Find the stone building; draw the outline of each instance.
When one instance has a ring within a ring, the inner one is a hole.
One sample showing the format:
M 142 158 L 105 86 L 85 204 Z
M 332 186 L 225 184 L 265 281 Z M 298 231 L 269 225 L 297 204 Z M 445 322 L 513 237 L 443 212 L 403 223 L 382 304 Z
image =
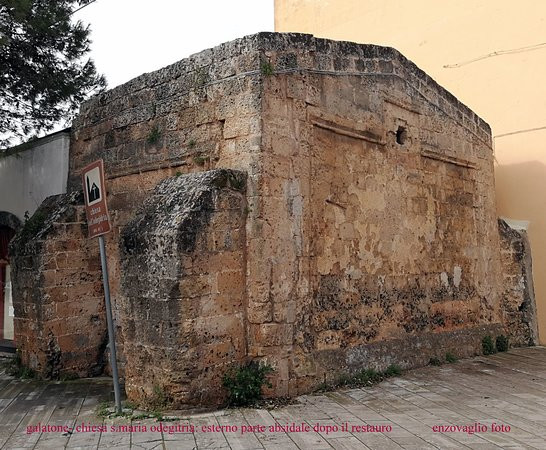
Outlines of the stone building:
M 88 376 L 103 371 L 106 335 L 97 243 L 86 239 L 79 174 L 85 165 L 101 157 L 105 163 L 108 199 L 115 230 L 107 236 L 115 318 L 127 394 L 131 400 L 146 403 L 160 390 L 174 405 L 222 402 L 224 394 L 220 381 L 226 369 L 254 358 L 274 365 L 270 395 L 293 395 L 309 391 L 322 382 L 362 368 L 384 368 L 392 362 L 406 368 L 423 365 L 449 351 L 461 357 L 480 353 L 483 336 L 509 334 L 515 344 L 534 344 L 536 328 L 528 249 L 524 236 L 497 221 L 494 193 L 493 158 L 489 125 L 393 48 L 324 40 L 301 34 L 260 33 L 209 49 L 156 72 L 140 76 L 85 103 L 72 127 L 68 194 L 49 198 L 14 240 L 15 331 L 24 362 L 47 377 L 69 372 Z

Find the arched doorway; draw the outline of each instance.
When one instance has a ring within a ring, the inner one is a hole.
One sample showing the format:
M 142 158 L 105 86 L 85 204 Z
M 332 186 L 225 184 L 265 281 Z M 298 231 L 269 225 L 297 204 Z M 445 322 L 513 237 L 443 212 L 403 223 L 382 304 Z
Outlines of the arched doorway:
M 9 243 L 15 234 L 16 230 L 20 225 L 20 221 L 12 214 L 5 212 L 0 212 L 0 347 L 13 347 L 14 335 L 14 314 L 11 283 L 11 269 L 8 249 Z

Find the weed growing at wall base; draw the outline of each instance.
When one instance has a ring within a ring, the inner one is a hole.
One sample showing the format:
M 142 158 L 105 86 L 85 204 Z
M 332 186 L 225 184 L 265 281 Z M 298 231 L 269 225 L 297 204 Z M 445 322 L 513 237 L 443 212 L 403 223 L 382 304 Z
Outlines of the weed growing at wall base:
M 262 398 L 262 387 L 265 386 L 271 387 L 271 383 L 266 378 L 269 373 L 273 372 L 273 368 L 267 364 L 261 365 L 257 361 L 252 361 L 246 365 L 234 368 L 227 372 L 224 376 L 223 381 L 223 385 L 228 391 L 228 404 L 231 406 L 245 406 L 253 404 Z
M 25 366 L 22 362 L 21 355 L 19 351 L 17 351 L 15 357 L 10 358 L 6 361 L 2 363 L 2 368 L 5 372 L 7 374 L 14 377 L 22 379 L 34 379 L 37 377 L 35 371 Z
M 397 376 L 401 375 L 402 371 L 402 370 L 399 366 L 392 364 L 391 363 L 383 372 L 383 376 L 388 378 L 389 377 Z
M 350 387 L 354 388 L 372 385 L 394 376 L 398 376 L 402 374 L 402 369 L 397 365 L 392 364 L 388 366 L 384 371 L 377 371 L 374 369 L 364 369 L 352 374 L 342 374 L 335 380 L 331 382 L 326 382 L 322 383 L 318 386 L 317 391 L 326 391 L 335 389 L 339 387 Z
M 496 339 L 496 349 L 500 352 L 506 352 L 509 348 L 509 341 L 507 336 L 503 335 L 499 335 Z
M 453 363 L 457 362 L 458 358 L 452 353 L 448 351 L 445 355 L 445 360 L 443 360 L 437 357 L 431 357 L 429 361 L 429 365 L 434 366 L 440 366 L 444 364 L 445 363 Z
M 489 355 L 493 354 L 497 352 L 497 350 L 495 347 L 495 345 L 491 336 L 487 334 L 482 340 L 482 346 L 483 354 L 485 355 Z
M 161 386 L 154 384 L 152 390 L 152 394 L 149 399 L 149 403 L 155 412 L 164 408 L 169 404 L 170 400 Z
M 155 419 L 159 422 L 169 421 L 178 419 L 173 416 L 165 416 L 158 410 L 147 411 L 143 410 L 136 410 L 138 406 L 126 400 L 123 404 L 122 413 L 118 412 L 116 407 L 113 403 L 103 402 L 97 407 L 96 412 L 97 417 L 104 419 L 124 418 L 133 421 L 137 421 L 145 419 Z

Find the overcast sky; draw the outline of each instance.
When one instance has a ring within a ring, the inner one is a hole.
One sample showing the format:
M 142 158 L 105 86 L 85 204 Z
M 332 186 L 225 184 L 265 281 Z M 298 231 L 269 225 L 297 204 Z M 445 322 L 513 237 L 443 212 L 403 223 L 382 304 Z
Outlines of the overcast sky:
M 92 44 L 91 58 L 95 61 L 98 71 L 106 75 L 109 88 L 119 85 L 145 72 L 151 72 L 202 50 L 236 38 L 262 31 L 273 31 L 274 23 L 273 0 L 199 0 L 195 1 L 183 0 L 98 0 L 74 14 L 74 18 L 90 25 Z

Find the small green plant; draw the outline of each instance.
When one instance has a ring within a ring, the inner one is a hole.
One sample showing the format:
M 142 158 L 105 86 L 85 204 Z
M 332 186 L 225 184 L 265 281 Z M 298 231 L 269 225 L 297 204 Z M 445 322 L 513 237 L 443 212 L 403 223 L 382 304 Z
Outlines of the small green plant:
M 445 359 L 448 363 L 453 363 L 457 362 L 458 359 L 457 358 L 454 354 L 450 352 L 446 352 Z
M 253 404 L 262 398 L 262 390 L 263 386 L 271 387 L 271 383 L 267 379 L 267 375 L 274 371 L 270 365 L 264 364 L 260 364 L 256 361 L 252 361 L 244 366 L 237 367 L 230 370 L 224 375 L 223 381 L 223 385 L 228 391 L 228 404 L 231 406 L 244 406 Z
M 507 336 L 503 335 L 499 335 L 496 339 L 496 349 L 500 352 L 506 352 L 509 348 L 509 341 Z
M 202 155 L 197 155 L 193 157 L 193 159 L 194 163 L 200 166 L 203 166 L 208 159 L 208 158 L 200 156 Z
M 136 415 L 135 410 L 137 409 L 137 405 L 129 401 L 123 401 L 122 413 L 118 412 L 112 402 L 103 402 L 99 404 L 96 411 L 96 415 L 104 419 L 109 418 L 109 419 L 116 418 L 126 418 L 134 421 L 153 418 L 158 421 L 175 420 L 180 418 L 172 417 L 168 418 L 163 416 L 162 412 L 156 406 L 154 410 L 138 412 Z M 166 401 L 168 400 L 160 387 L 154 387 L 154 392 L 153 396 L 159 398 L 159 402 Z M 160 398 L 164 396 L 164 400 Z
M 160 139 L 161 135 L 161 132 L 157 126 L 154 126 L 150 131 L 147 137 L 147 142 L 152 145 L 158 143 Z
M 245 179 L 242 177 L 238 177 L 233 174 L 228 175 L 230 185 L 233 189 L 241 191 L 245 186 Z
M 483 354 L 485 355 L 489 355 L 493 354 L 497 352 L 497 350 L 491 336 L 487 334 L 482 340 L 482 346 Z
M 374 369 L 363 369 L 351 375 L 344 373 L 338 376 L 336 380 L 332 382 L 323 381 L 317 388 L 318 391 L 322 391 L 334 389 L 338 387 L 347 386 L 355 388 L 365 386 L 369 386 L 379 382 L 387 378 L 400 375 L 402 373 L 402 369 L 397 365 L 390 365 L 383 371 L 377 371 Z
M 137 405 L 134 403 L 128 400 L 125 400 L 123 403 L 123 407 L 128 409 L 133 410 L 137 409 Z
M 19 369 L 19 371 L 13 374 L 12 375 L 19 378 L 23 380 L 28 379 L 34 379 L 38 378 L 34 370 L 27 367 L 23 365 Z
M 109 403 L 107 402 L 101 402 L 97 408 L 96 415 L 101 418 L 107 418 L 109 415 L 109 410 L 108 412 L 109 407 Z
M 336 384 L 338 386 L 345 386 L 352 385 L 354 380 L 354 378 L 348 374 L 341 374 L 338 378 Z
M 64 372 L 60 377 L 60 381 L 71 381 L 79 379 L 79 375 L 77 373 L 73 372 Z
M 390 377 L 397 376 L 401 375 L 402 371 L 401 367 L 397 365 L 392 364 L 387 367 L 387 369 L 382 374 L 386 377 Z
M 429 365 L 436 366 L 441 366 L 442 364 L 442 362 L 439 358 L 435 357 L 431 357 L 429 360 Z
M 176 178 L 177 177 L 178 177 L 182 175 L 182 172 L 178 171 L 175 173 Z
M 205 86 L 208 82 L 209 80 L 209 76 L 208 71 L 204 68 L 200 68 L 195 71 L 194 78 L 194 87 L 197 88 L 201 88 Z
M 270 61 L 266 61 L 261 64 L 261 71 L 262 75 L 266 76 L 270 76 L 274 74 L 274 68 Z
M 164 408 L 169 404 L 169 400 L 162 387 L 158 385 L 154 384 L 152 390 L 152 395 L 149 401 L 150 406 L 154 409 L 152 415 L 157 415 L 159 410 Z
M 326 391 L 330 389 L 331 387 L 331 385 L 330 384 L 326 382 L 323 382 L 319 384 L 315 389 L 320 392 L 322 391 Z
M 34 370 L 24 365 L 22 361 L 21 355 L 19 351 L 16 351 L 15 357 L 11 358 L 4 362 L 2 367 L 6 374 L 17 378 L 24 379 L 36 379 L 37 375 Z
M 195 148 L 196 145 L 196 141 L 194 139 L 190 139 L 188 142 L 188 148 L 192 149 Z
M 358 384 L 366 385 L 370 385 L 382 380 L 382 374 L 374 369 L 365 369 L 356 373 L 354 377 Z
M 154 418 L 158 421 L 162 421 L 163 419 L 163 415 L 160 411 L 156 410 L 152 410 L 154 411 L 150 412 L 149 417 Z
M 25 222 L 21 234 L 21 240 L 25 241 L 37 234 L 41 230 L 44 225 L 46 219 L 46 215 L 42 211 L 38 210 L 29 218 L 27 213 L 25 216 Z

